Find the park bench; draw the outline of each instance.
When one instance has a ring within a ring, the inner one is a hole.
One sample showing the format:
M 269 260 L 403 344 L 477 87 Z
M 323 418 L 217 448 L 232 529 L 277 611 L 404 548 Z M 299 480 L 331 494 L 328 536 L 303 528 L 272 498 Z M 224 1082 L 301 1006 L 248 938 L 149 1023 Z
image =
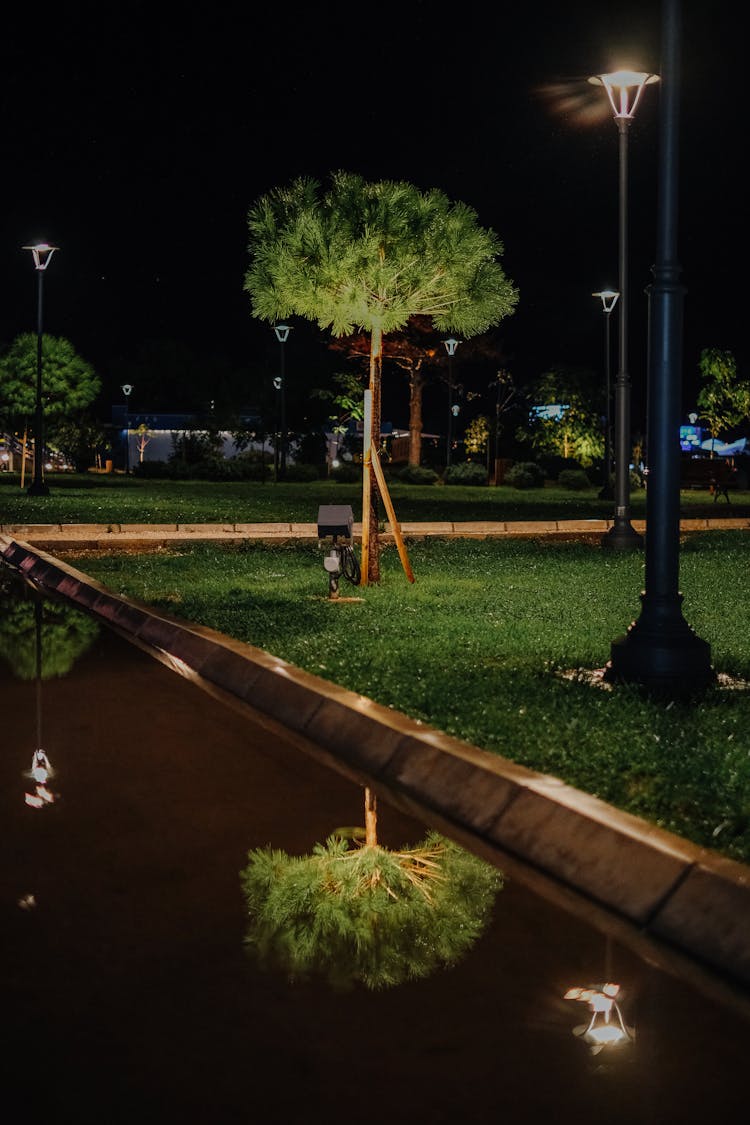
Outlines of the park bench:
M 698 488 L 707 488 L 714 498 L 715 503 L 721 494 L 731 503 L 727 488 L 734 484 L 736 470 L 729 461 L 717 457 L 715 458 L 684 458 L 681 465 L 680 485 L 681 489 Z

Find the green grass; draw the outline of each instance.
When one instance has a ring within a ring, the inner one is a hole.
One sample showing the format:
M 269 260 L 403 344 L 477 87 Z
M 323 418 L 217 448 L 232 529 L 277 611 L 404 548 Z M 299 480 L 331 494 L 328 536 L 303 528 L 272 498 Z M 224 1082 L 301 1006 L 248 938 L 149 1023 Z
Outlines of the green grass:
M 92 557 L 79 564 L 108 586 L 271 651 L 290 662 L 529 767 L 553 775 L 703 845 L 750 863 L 750 691 L 713 689 L 699 703 L 653 702 L 630 686 L 607 690 L 559 674 L 564 670 L 601 668 L 609 657 L 610 644 L 638 614 L 644 562 L 641 552 L 610 553 L 579 543 L 430 540 L 408 544 L 416 581 L 408 584 L 395 548 L 383 551 L 381 585 L 356 591 L 362 603 L 330 603 L 320 549 L 309 547 L 223 549 L 207 545 L 165 555 Z M 715 669 L 750 681 L 750 585 L 745 580 L 750 562 L 750 538 L 742 533 L 703 533 L 686 541 L 680 571 L 685 617 L 711 647 Z
M 47 523 L 90 523 L 315 522 L 319 504 L 350 503 L 357 521 L 361 515 L 361 486 L 324 481 L 312 484 L 184 481 L 146 481 L 120 475 L 62 475 L 49 477 L 51 493 L 46 497 L 32 497 L 20 490 L 18 475 L 0 474 L 0 524 Z M 613 502 L 599 500 L 596 488 L 579 493 L 556 488 L 519 490 L 508 487 L 417 486 L 393 483 L 389 488 L 398 521 L 484 521 L 612 518 Z M 714 504 L 707 491 L 694 490 L 681 493 L 681 505 L 688 512 L 708 505 L 713 515 L 732 515 L 750 507 L 750 492 L 736 492 L 731 505 L 722 500 Z M 633 519 L 645 515 L 645 491 L 637 490 L 631 496 Z

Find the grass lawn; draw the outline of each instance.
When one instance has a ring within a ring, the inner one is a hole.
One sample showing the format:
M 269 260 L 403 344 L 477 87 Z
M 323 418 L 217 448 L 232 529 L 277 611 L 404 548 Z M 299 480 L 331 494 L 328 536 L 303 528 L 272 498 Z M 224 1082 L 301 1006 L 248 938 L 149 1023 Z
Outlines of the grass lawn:
M 600 669 L 609 657 L 610 644 L 638 613 L 644 556 L 639 552 L 611 553 L 580 543 L 429 540 L 408 544 L 416 581 L 408 584 L 395 548 L 384 550 L 381 585 L 358 590 L 362 603 L 330 603 L 321 551 L 315 547 L 248 547 L 240 549 L 203 545 L 168 554 L 88 557 L 76 564 L 112 588 L 257 645 L 297 665 L 529 767 L 553 775 L 710 848 L 750 863 L 750 690 L 714 688 L 699 703 L 652 702 L 630 686 L 608 690 L 559 674 L 570 669 Z M 715 669 L 750 681 L 750 537 L 741 532 L 705 533 L 687 539 L 680 564 L 685 616 L 700 636 L 711 643 Z
M 33 498 L 20 490 L 18 475 L 0 474 L 0 524 L 47 523 L 85 523 L 316 522 L 318 505 L 334 503 L 351 504 L 356 522 L 361 518 L 361 485 L 324 481 L 309 484 L 241 482 L 153 481 L 118 475 L 58 475 L 49 477 L 50 496 Z M 399 522 L 430 521 L 483 521 L 612 518 L 613 502 L 598 500 L 598 488 L 576 493 L 555 487 L 520 491 L 511 487 L 417 486 L 394 483 L 388 486 Z M 734 492 L 731 505 L 722 500 L 714 502 L 707 491 L 694 490 L 681 493 L 681 502 L 686 514 L 700 509 L 721 516 L 750 513 L 750 492 Z M 631 497 L 633 519 L 645 515 L 645 491 L 636 489 Z

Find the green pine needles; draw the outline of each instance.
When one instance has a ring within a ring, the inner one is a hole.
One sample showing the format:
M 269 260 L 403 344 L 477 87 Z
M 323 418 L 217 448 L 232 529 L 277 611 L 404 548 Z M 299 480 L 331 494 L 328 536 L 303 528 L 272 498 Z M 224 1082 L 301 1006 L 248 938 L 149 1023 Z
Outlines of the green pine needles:
M 295 857 L 266 847 L 251 851 L 240 877 L 249 913 L 249 926 L 245 940 L 249 951 L 262 965 L 283 970 L 294 979 L 321 974 L 333 987 L 344 988 L 360 983 L 371 989 L 383 989 L 426 976 L 458 962 L 485 929 L 496 894 L 504 884 L 501 872 L 432 831 L 421 844 L 394 852 L 379 845 L 358 846 L 334 833 L 309 856 Z

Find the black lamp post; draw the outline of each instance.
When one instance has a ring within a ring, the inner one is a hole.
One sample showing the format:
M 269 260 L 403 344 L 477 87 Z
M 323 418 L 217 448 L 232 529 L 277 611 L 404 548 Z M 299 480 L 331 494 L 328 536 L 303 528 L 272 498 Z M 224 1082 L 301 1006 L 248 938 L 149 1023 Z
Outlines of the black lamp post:
M 27 490 L 27 495 L 40 496 L 48 496 L 50 491 L 43 478 L 44 437 L 44 414 L 42 392 L 42 373 L 43 363 L 42 356 L 43 334 L 43 275 L 57 247 L 44 243 L 33 244 L 22 248 L 31 251 L 37 273 L 37 362 L 34 440 L 34 470 L 32 483 Z
M 590 82 L 604 86 L 610 101 L 619 134 L 619 289 L 620 295 L 619 330 L 619 364 L 615 384 L 615 508 L 613 525 L 602 540 L 602 546 L 617 549 L 627 549 L 642 546 L 643 540 L 630 523 L 630 465 L 631 447 L 630 424 L 630 379 L 628 367 L 628 146 L 629 128 L 645 86 L 659 80 L 658 76 L 643 72 L 623 70 L 591 77 Z
M 605 439 L 604 464 L 604 481 L 603 486 L 598 495 L 600 499 L 613 499 L 612 482 L 611 429 L 611 375 L 610 371 L 611 363 L 610 323 L 612 311 L 619 297 L 619 292 L 611 289 L 607 289 L 591 294 L 600 298 L 605 319 Z
M 126 474 L 129 475 L 130 471 L 129 429 L 129 398 L 134 388 L 133 384 L 123 384 L 121 388 L 125 397 L 125 438 L 126 460 Z
M 286 427 L 285 392 L 285 345 L 291 328 L 287 325 L 274 325 L 274 331 L 280 345 L 280 375 L 274 379 L 274 386 L 279 393 L 279 417 L 280 439 L 280 454 L 278 447 L 278 437 L 275 443 L 274 457 L 275 479 L 285 479 L 286 471 L 286 446 L 287 442 Z
M 454 411 L 453 402 L 453 391 L 454 387 L 453 378 L 453 359 L 457 347 L 460 342 L 452 337 L 443 341 L 445 347 L 448 355 L 448 413 L 447 436 L 446 468 L 450 468 L 451 460 L 452 438 L 452 424 L 454 415 L 458 411 Z
M 680 416 L 684 288 L 679 281 L 680 267 L 677 258 L 679 37 L 680 21 L 679 0 L 662 0 L 662 67 L 663 89 L 660 108 L 659 188 L 658 194 L 656 263 L 653 269 L 654 283 L 649 287 L 650 339 L 648 434 L 649 464 L 645 566 L 645 588 L 641 596 L 641 615 L 624 636 L 613 642 L 605 676 L 610 682 L 638 683 L 658 692 L 686 696 L 702 690 L 716 678 L 710 664 L 710 645 L 695 634 L 682 615 L 679 579 Z

